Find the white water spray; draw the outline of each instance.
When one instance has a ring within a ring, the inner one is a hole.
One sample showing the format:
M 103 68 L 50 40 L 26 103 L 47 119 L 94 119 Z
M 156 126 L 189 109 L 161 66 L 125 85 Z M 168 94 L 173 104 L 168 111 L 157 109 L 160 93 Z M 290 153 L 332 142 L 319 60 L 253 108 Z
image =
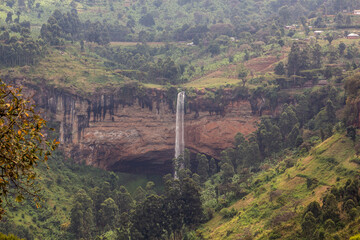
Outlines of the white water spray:
M 183 91 L 178 93 L 177 98 L 176 118 L 176 122 L 175 149 L 175 164 L 174 168 L 175 168 L 174 178 L 177 179 L 178 177 L 178 169 L 180 169 L 184 168 L 184 164 L 183 161 L 179 162 L 178 160 L 179 156 L 183 156 L 184 152 L 184 108 L 185 92 Z

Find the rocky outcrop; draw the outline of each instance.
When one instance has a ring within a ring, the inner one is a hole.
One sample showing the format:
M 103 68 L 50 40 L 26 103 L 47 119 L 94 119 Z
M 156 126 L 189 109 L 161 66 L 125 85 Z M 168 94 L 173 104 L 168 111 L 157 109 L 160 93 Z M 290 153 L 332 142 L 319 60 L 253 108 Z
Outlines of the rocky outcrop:
M 140 90 L 135 88 L 119 89 L 111 91 L 99 91 L 90 96 L 83 97 L 53 88 L 38 89 L 34 95 L 37 105 L 46 110 L 54 121 L 58 122 L 60 126 L 60 142 L 67 156 L 72 158 L 76 161 L 114 171 L 135 172 L 167 172 L 171 171 L 174 153 L 175 131 L 175 113 L 174 109 L 176 98 L 168 92 L 154 89 Z M 250 104 L 247 100 L 232 99 L 231 94 L 227 93 L 228 97 L 226 101 L 216 102 L 205 100 L 203 92 L 199 92 L 194 96 L 188 99 L 185 120 L 185 145 L 191 152 L 199 152 L 218 159 L 222 150 L 232 146 L 235 134 L 241 132 L 246 135 L 254 131 L 257 117 L 252 115 Z

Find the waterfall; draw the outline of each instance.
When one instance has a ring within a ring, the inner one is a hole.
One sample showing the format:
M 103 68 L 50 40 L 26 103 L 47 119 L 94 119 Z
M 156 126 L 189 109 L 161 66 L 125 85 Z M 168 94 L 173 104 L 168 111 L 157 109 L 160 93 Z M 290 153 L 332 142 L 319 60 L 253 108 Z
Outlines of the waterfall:
M 183 156 L 184 150 L 184 106 L 185 92 L 183 91 L 178 93 L 177 97 L 176 118 L 176 124 L 175 145 L 175 164 L 174 168 L 175 168 L 174 178 L 177 179 L 178 175 L 177 170 L 180 169 L 184 168 L 184 164 L 183 161 L 179 162 L 178 160 L 179 156 Z

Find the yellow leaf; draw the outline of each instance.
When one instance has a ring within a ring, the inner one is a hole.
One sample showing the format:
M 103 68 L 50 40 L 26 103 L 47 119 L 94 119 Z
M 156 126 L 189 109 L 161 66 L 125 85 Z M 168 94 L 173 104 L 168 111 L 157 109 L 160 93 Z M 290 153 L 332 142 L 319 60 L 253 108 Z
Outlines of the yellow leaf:
M 23 202 L 21 201 L 25 198 L 21 195 L 18 195 L 15 199 L 16 202 Z
M 21 130 L 18 130 L 18 135 L 21 135 Z

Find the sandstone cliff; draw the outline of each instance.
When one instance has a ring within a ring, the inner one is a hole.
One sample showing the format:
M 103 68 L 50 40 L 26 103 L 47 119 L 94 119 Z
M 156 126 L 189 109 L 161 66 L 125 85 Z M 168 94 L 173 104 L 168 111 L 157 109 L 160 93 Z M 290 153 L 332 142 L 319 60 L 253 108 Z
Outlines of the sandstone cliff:
M 76 161 L 81 162 L 109 170 L 129 172 L 170 172 L 172 164 L 171 160 L 174 155 L 175 129 L 175 113 L 174 108 L 176 99 L 174 95 L 170 96 L 168 92 L 156 89 L 139 92 L 136 88 L 120 89 L 110 91 L 99 91 L 90 96 L 83 97 L 53 88 L 36 89 L 35 100 L 38 105 L 51 115 L 54 120 L 60 123 L 60 141 L 67 156 L 72 158 Z M 204 100 L 204 92 L 198 92 L 194 97 L 188 99 L 185 118 L 185 146 L 192 152 L 199 152 L 217 158 L 223 149 L 232 146 L 235 134 L 241 132 L 246 135 L 254 131 L 257 117 L 252 114 L 250 104 L 247 100 L 232 99 L 230 92 L 228 98 L 220 104 Z

